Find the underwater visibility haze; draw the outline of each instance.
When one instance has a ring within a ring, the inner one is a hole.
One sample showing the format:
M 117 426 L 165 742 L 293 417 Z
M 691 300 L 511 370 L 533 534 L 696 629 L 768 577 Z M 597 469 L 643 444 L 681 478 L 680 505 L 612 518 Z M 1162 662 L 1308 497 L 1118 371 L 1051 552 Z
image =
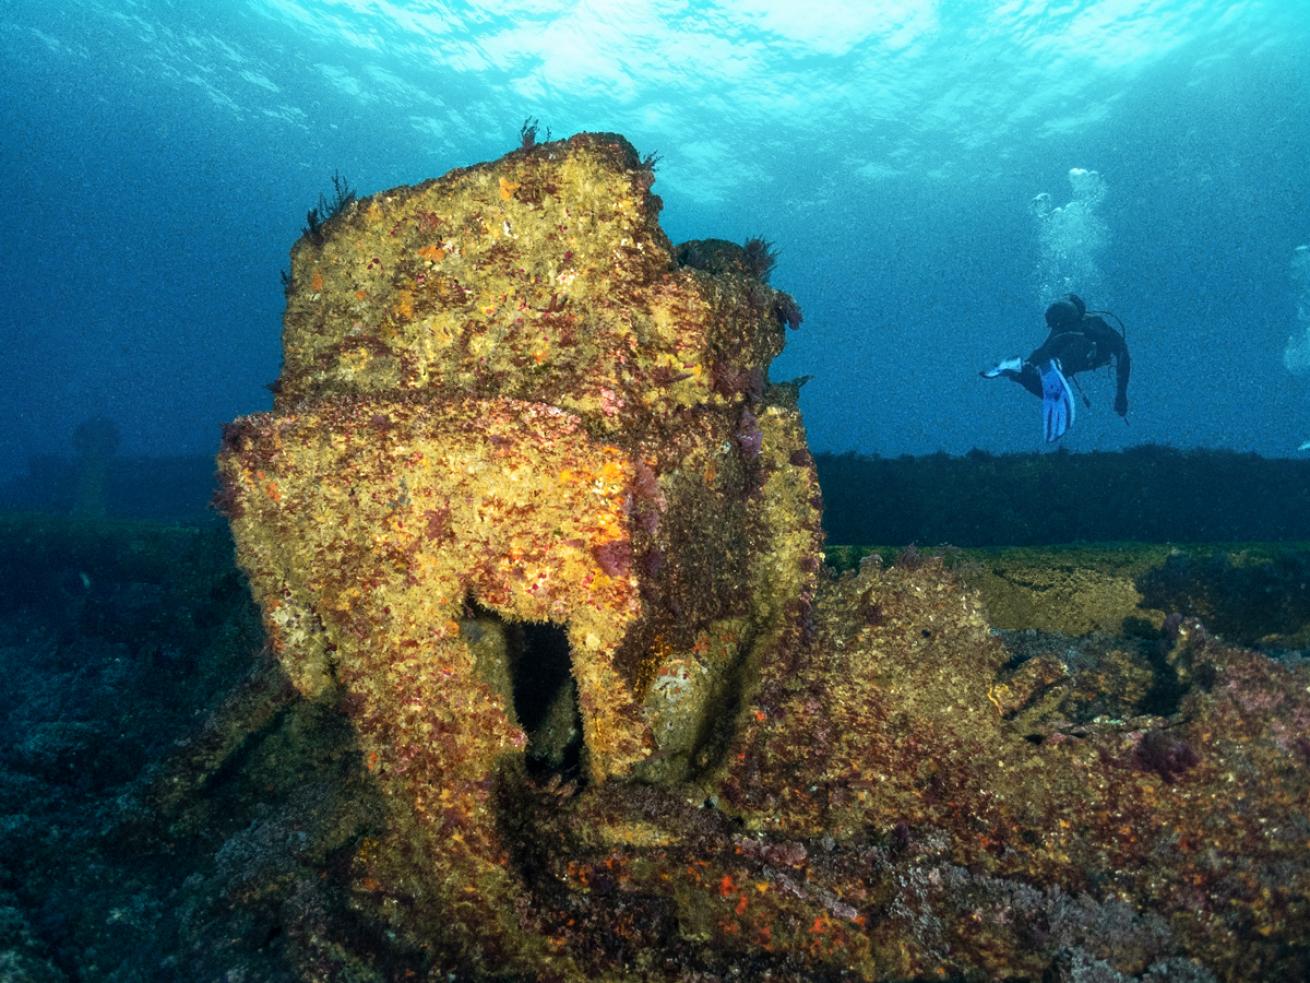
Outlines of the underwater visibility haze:
M 0 181 L 5 192 L 0 348 L 0 980 L 618 980 L 839 979 L 1171 983 L 1310 979 L 1310 1 L 1269 0 L 873 0 L 504 0 L 449 4 L 392 0 L 0 0 Z
M 1293 455 L 1310 434 L 1310 188 L 1310 5 L 1279 0 L 1104 0 L 1100 2 L 660 2 L 387 3 L 293 0 L 210 3 L 9 0 L 4 6 L 0 55 L 0 178 L 6 190 L 0 478 L 20 473 L 32 454 L 69 453 L 72 430 L 90 416 L 114 421 L 126 455 L 212 454 L 222 422 L 267 407 L 280 362 L 281 273 L 309 210 L 339 172 L 361 196 L 497 157 L 515 147 L 525 118 L 557 138 L 586 130 L 617 131 L 658 161 L 655 187 L 671 239 L 766 237 L 780 254 L 771 282 L 797 297 L 806 319 L 773 369 L 774 378 L 812 376 L 801 401 L 813 448 L 886 455 L 1041 450 L 1040 405 L 1017 387 L 978 379 L 977 370 L 1041 343 L 1045 304 L 1068 289 L 1123 318 L 1134 362 L 1127 426 L 1113 412 L 1109 372 L 1082 379 L 1090 402 L 1060 445 L 1079 452 L 1148 443 Z

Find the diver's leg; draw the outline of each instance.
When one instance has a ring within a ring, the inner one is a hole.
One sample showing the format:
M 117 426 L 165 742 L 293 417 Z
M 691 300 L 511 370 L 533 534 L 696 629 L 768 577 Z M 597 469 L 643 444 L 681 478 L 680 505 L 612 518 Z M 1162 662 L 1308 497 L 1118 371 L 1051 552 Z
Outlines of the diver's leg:
M 1003 377 L 1014 381 L 1039 398 L 1043 398 L 1043 388 L 1041 378 L 1037 368 L 1032 362 L 1017 356 L 1002 361 L 992 368 L 979 372 L 981 377 L 990 379 Z

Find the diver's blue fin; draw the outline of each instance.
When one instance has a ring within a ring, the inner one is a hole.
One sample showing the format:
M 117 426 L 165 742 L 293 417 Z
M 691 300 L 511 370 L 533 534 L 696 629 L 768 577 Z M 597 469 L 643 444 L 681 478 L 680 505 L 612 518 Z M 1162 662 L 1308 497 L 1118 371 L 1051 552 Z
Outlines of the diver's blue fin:
M 1057 441 L 1074 423 L 1076 406 L 1072 392 L 1057 360 L 1052 359 L 1038 367 L 1043 389 L 1043 415 L 1045 439 L 1049 443 Z

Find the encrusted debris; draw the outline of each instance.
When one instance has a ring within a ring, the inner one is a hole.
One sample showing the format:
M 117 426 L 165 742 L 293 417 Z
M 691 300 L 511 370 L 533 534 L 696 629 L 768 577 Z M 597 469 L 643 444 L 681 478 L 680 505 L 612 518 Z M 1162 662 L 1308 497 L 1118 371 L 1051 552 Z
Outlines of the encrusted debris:
M 383 826 L 333 835 L 332 889 L 351 900 L 334 915 L 330 904 L 291 932 L 302 978 L 464 975 L 546 979 L 891 978 L 1303 979 L 1310 964 L 1310 686 L 1305 668 L 1221 644 L 1191 622 L 1166 620 L 1164 634 L 1062 652 L 1009 649 L 989 628 L 977 596 L 936 560 L 913 553 L 839 579 L 822 570 L 819 491 L 792 387 L 770 383 L 766 372 L 800 310 L 730 244 L 708 239 L 675 250 L 658 227 L 651 169 L 620 136 L 586 133 L 355 202 L 295 246 L 286 320 L 285 366 L 274 411 L 231 424 L 220 460 L 225 506 L 280 669 L 307 702 L 339 711 L 352 728 L 361 767 L 342 784 L 363 783 L 386 804 Z

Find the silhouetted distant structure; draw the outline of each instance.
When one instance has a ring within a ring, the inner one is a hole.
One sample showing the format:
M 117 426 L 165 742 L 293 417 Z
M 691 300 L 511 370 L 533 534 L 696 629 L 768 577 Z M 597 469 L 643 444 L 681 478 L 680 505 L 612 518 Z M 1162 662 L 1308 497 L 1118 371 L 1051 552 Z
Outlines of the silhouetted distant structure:
M 824 524 L 829 544 L 987 546 L 1120 541 L 1165 542 L 1310 541 L 1310 460 L 1271 459 L 1225 451 L 1182 451 L 1151 444 L 1113 453 L 1014 455 L 994 456 L 977 450 L 963 457 L 934 456 L 890 458 L 818 453 L 816 461 L 825 501 Z
M 110 418 L 101 416 L 83 421 L 74 431 L 73 444 L 77 454 L 76 490 L 72 510 L 75 515 L 86 518 L 102 518 L 108 513 L 107 490 L 109 468 L 121 442 L 118 427 Z

